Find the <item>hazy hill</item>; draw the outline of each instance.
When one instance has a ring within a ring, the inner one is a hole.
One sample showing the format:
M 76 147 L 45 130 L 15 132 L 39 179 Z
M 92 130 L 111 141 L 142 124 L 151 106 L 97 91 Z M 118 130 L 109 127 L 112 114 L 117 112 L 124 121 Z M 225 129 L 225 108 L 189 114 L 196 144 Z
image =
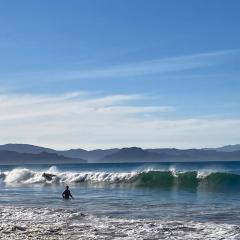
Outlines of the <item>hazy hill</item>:
M 175 162 L 182 161 L 180 162 L 189 161 L 236 161 L 236 160 L 240 161 L 240 151 L 228 152 L 223 152 L 214 150 L 192 149 L 183 150 L 175 149 L 146 149 L 146 150 L 139 148 L 124 148 L 116 152 L 101 159 L 101 162 L 150 162 L 173 161 L 177 161 Z
M 74 158 L 87 159 L 89 162 L 96 161 L 103 158 L 108 155 L 113 153 L 119 150 L 120 149 L 111 149 L 103 150 L 99 149 L 93 150 L 75 149 L 65 150 L 56 150 L 49 148 L 41 147 L 33 145 L 27 144 L 6 144 L 4 145 L 0 145 L 0 151 L 6 150 L 7 151 L 12 151 L 20 153 L 27 153 L 38 154 L 42 152 L 52 153 L 56 153 L 57 154 L 62 155 L 68 158 Z
M 40 161 L 43 162 L 51 161 L 50 164 L 54 161 L 57 163 L 68 162 L 84 162 L 83 158 L 89 162 L 150 162 L 173 161 L 231 161 L 236 160 L 240 161 L 240 150 L 238 150 L 240 144 L 236 145 L 231 145 L 214 149 L 183 149 L 170 148 L 148 149 L 144 149 L 136 147 L 124 148 L 120 149 L 116 148 L 103 150 L 99 149 L 94 150 L 74 149 L 58 151 L 50 148 L 46 148 L 27 144 L 8 144 L 4 145 L 0 145 L 0 161 L 19 161 L 22 163 L 23 161 L 34 162 Z M 9 153 L 14 152 L 16 153 Z
M 28 144 L 13 144 L 9 143 L 11 144 L 0 145 L 0 151 L 12 151 L 20 153 L 28 153 L 37 154 L 42 152 L 55 153 L 56 153 L 56 151 L 52 149 Z
M 112 149 L 102 150 L 100 149 L 92 150 L 76 149 L 70 149 L 72 150 L 61 151 L 57 151 L 58 153 L 63 155 L 67 157 L 76 158 L 81 158 L 86 159 L 90 162 L 94 162 L 107 156 L 108 155 L 112 154 L 118 151 L 120 149 Z
M 68 158 L 62 155 L 57 155 L 59 154 L 53 153 L 43 152 L 35 154 L 31 153 L 22 153 L 11 151 L 6 150 L 2 150 L 1 152 L 0 150 L 0 163 L 3 164 L 52 164 L 71 163 L 86 163 L 86 160 L 73 158 Z
M 124 148 L 117 151 L 112 154 L 108 155 L 101 159 L 101 162 L 146 162 L 144 161 L 149 162 L 165 159 L 163 158 L 167 156 L 166 155 L 165 153 L 161 153 L 161 154 L 148 151 L 149 150 L 144 150 L 140 148 L 136 147 L 132 147 L 130 148 Z
M 237 145 L 229 145 L 217 148 L 211 148 L 218 151 L 226 152 L 229 152 L 240 151 L 240 144 L 235 144 Z

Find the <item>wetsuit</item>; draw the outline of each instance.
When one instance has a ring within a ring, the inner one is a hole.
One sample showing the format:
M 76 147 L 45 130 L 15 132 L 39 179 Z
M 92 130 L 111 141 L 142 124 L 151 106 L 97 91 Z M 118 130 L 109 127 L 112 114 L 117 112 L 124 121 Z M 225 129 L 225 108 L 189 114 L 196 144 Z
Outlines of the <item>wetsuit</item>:
M 63 198 L 65 199 L 69 199 L 69 197 L 73 198 L 72 197 L 70 190 L 66 189 L 62 194 Z

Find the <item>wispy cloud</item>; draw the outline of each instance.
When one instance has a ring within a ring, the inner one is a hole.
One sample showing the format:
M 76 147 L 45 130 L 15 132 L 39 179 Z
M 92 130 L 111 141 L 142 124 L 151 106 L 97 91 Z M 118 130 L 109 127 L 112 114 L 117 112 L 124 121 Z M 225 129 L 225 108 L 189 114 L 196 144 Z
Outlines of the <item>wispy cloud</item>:
M 240 119 L 228 118 L 219 115 L 214 117 L 206 116 L 199 118 L 186 117 L 181 119 L 174 118 L 175 106 L 160 105 L 151 103 L 160 101 L 150 100 L 146 95 L 136 94 L 118 94 L 98 95 L 87 92 L 79 92 L 77 87 L 75 92 L 60 94 L 56 81 L 66 81 L 66 86 L 70 80 L 72 85 L 79 80 L 106 79 L 120 78 L 156 74 L 174 74 L 191 69 L 204 68 L 222 63 L 231 57 L 239 54 L 239 50 L 224 51 L 145 61 L 105 67 L 90 67 L 86 69 L 76 70 L 43 71 L 36 73 L 29 72 L 12 74 L 0 76 L 1 87 L 5 83 L 6 89 L 0 89 L 0 123 L 1 143 L 12 142 L 26 142 L 59 148 L 78 147 L 85 147 L 90 148 L 101 147 L 105 148 L 112 147 L 131 146 L 135 145 L 145 147 L 209 147 L 240 142 Z M 9 94 L 9 87 L 16 86 L 16 88 L 37 84 L 44 84 L 44 80 L 46 84 L 52 83 L 57 94 L 24 94 L 17 90 L 13 94 Z
M 144 61 L 132 62 L 116 65 L 109 65 L 104 67 L 96 66 L 89 66 L 88 68 L 74 69 L 68 69 L 52 71 L 44 71 L 30 72 L 14 73 L 0 74 L 0 82 L 11 82 L 20 81 L 29 83 L 30 81 L 32 84 L 37 80 L 42 82 L 42 83 L 46 82 L 75 80 L 94 79 L 122 78 L 129 77 L 150 75 L 155 74 L 164 74 L 175 73 L 187 70 L 195 69 L 204 68 L 210 67 L 221 63 L 232 56 L 239 55 L 240 51 L 239 49 L 235 49 L 231 50 L 221 51 L 180 56 L 168 58 L 164 58 Z
M 58 115 L 62 115 L 70 116 L 72 113 L 76 116 L 87 113 L 89 114 L 93 112 L 101 114 L 102 113 L 120 110 L 119 113 L 126 114 L 126 113 L 131 114 L 137 113 L 167 111 L 172 110 L 172 108 L 165 106 L 155 107 L 157 106 L 152 106 L 136 107 L 129 105 L 129 103 L 138 100 L 142 100 L 145 96 L 137 95 L 114 95 L 104 96 L 100 97 L 94 96 L 86 92 L 72 92 L 74 93 L 69 93 L 57 95 L 38 95 L 20 94 L 0 95 L 0 120 L 23 119 L 29 119 L 37 117 L 50 116 L 54 116 L 54 118 Z
M 240 53 L 239 49 L 232 50 L 213 52 L 205 53 L 168 58 L 158 59 L 146 61 L 130 63 L 126 64 L 113 66 L 102 68 L 93 68 L 88 70 L 72 71 L 60 75 L 56 75 L 55 78 L 78 79 L 101 78 L 127 77 L 136 76 L 156 74 L 160 74 L 183 71 L 190 69 L 195 69 L 203 67 L 208 67 L 217 64 L 221 61 L 230 56 Z
M 71 147 L 101 148 L 131 146 L 135 145 L 145 147 L 200 147 L 222 145 L 228 143 L 233 143 L 240 142 L 240 119 L 221 119 L 217 118 L 185 119 L 167 119 L 162 117 L 175 109 L 171 106 L 158 106 L 152 105 L 146 106 L 140 104 L 146 96 L 140 95 L 124 95 L 96 96 L 89 93 L 80 93 L 77 92 L 58 95 L 0 95 L 0 121 L 1 143 L 12 142 L 23 142 L 43 145 L 61 149 Z

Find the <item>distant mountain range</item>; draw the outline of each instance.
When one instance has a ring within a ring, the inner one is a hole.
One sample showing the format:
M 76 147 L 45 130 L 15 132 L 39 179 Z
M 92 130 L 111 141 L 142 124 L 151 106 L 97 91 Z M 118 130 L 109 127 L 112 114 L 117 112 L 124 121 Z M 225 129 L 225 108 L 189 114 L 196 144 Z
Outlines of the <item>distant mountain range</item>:
M 205 148 L 209 150 L 214 150 L 226 152 L 240 151 L 240 144 L 237 144 L 233 145 L 229 145 L 217 148 Z
M 100 149 L 92 150 L 77 149 L 63 150 L 59 151 L 54 149 L 41 147 L 28 144 L 6 144 L 4 145 L 0 145 L 0 164 L 7 164 L 46 163 L 50 164 L 69 163 L 90 163 L 97 162 L 101 163 L 124 162 L 154 162 L 177 161 L 240 161 L 240 144 L 234 145 L 230 145 L 218 148 L 190 149 L 161 148 L 151 149 L 144 149 L 136 147 L 124 148 L 116 148 L 104 150 Z
M 12 151 L 20 153 L 36 154 L 40 154 L 41 152 L 54 153 L 60 155 L 62 155 L 68 158 L 82 159 L 86 159 L 89 161 L 96 161 L 105 157 L 106 155 L 111 154 L 119 150 L 120 149 L 112 149 L 104 150 L 98 149 L 90 151 L 82 149 L 58 150 L 60 151 L 52 149 L 28 144 L 6 144 L 4 145 L 0 145 L 0 153 L 5 150 L 8 151 Z
M 133 147 L 131 148 L 124 148 L 110 155 L 105 156 L 101 161 L 106 162 L 160 162 L 171 161 L 175 162 L 190 161 L 240 161 L 240 151 L 231 151 L 225 152 L 212 149 L 211 150 L 199 149 L 189 149 L 185 150 L 165 148 L 166 149 L 146 149 L 144 150 L 140 148 Z
M 8 144 L 4 145 L 0 145 L 0 164 L 51 164 L 72 163 L 87 163 L 87 161 L 80 158 L 76 158 L 65 156 L 52 149 L 40 147 L 32 145 L 24 144 Z

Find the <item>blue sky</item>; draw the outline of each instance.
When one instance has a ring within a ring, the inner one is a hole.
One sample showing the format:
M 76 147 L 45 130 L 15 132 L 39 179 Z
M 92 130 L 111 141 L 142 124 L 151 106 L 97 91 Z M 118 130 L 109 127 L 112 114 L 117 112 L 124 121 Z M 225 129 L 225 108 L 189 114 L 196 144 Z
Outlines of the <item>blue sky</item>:
M 224 0 L 200 1 L 183 0 L 153 1 L 142 0 L 120 1 L 100 0 L 42 1 L 12 1 L 2 1 L 0 9 L 0 114 L 0 143 L 13 142 L 21 142 L 53 147 L 61 149 L 70 147 L 101 148 L 130 146 L 151 147 L 211 147 L 229 144 L 240 143 L 240 27 L 240 2 L 236 0 L 228 1 Z

